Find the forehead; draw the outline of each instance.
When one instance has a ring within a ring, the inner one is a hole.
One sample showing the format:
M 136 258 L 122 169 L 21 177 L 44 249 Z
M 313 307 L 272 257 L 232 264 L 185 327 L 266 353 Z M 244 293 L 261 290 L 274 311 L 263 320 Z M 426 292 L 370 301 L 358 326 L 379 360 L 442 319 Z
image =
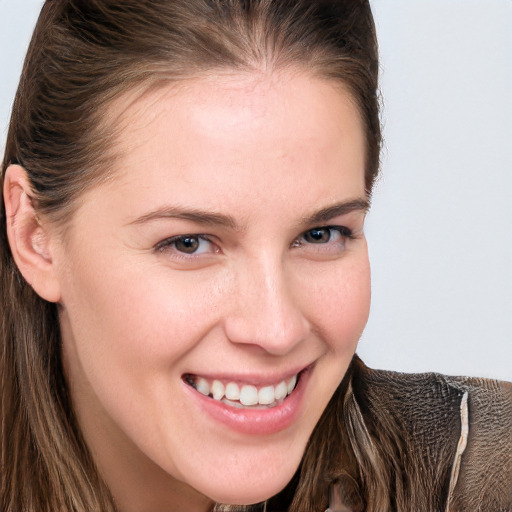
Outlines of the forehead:
M 140 187 L 153 188 L 155 196 L 181 192 L 190 196 L 192 185 L 198 202 L 208 200 L 215 203 L 214 193 L 225 204 L 227 198 L 218 195 L 229 185 L 232 194 L 267 197 L 276 192 L 276 200 L 286 198 L 287 191 L 297 186 L 298 177 L 303 191 L 325 197 L 331 187 L 334 200 L 339 200 L 340 189 L 336 184 L 343 184 L 347 196 L 359 197 L 364 194 L 364 161 L 365 147 L 362 121 L 352 96 L 337 83 L 320 79 L 306 73 L 289 71 L 272 74 L 220 74 L 154 88 L 143 93 L 132 91 L 111 107 L 110 119 L 116 119 L 118 156 L 112 183 L 118 189 L 138 181 Z M 317 186 L 320 179 L 325 183 L 323 187 Z
M 143 142 L 145 133 L 166 123 L 170 126 L 173 122 L 181 130 L 185 117 L 188 124 L 195 125 L 198 132 L 205 127 L 204 134 L 215 121 L 223 129 L 217 136 L 227 136 L 230 128 L 253 130 L 263 127 L 265 131 L 273 127 L 283 126 L 300 120 L 292 132 L 298 136 L 302 127 L 306 127 L 304 121 L 308 120 L 309 138 L 317 136 L 326 139 L 325 132 L 329 131 L 346 137 L 350 130 L 353 134 L 363 128 L 356 101 L 342 82 L 318 78 L 314 75 L 299 68 L 268 72 L 218 72 L 177 82 L 159 81 L 148 87 L 141 87 L 127 92 L 111 105 L 108 117 L 121 142 L 133 143 L 135 138 Z M 315 126 L 315 121 L 320 121 L 322 126 Z

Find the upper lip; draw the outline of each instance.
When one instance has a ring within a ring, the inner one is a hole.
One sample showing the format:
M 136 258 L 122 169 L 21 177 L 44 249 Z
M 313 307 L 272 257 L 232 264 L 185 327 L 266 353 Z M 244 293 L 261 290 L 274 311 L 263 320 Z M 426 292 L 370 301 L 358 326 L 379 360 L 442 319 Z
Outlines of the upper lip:
M 305 366 L 302 366 L 274 373 L 256 372 L 251 372 L 240 374 L 218 372 L 214 373 L 208 372 L 203 373 L 199 372 L 186 372 L 183 377 L 190 375 L 204 378 L 208 380 L 215 380 L 238 383 L 251 384 L 258 386 L 272 385 L 277 384 L 284 380 L 287 380 L 300 373 L 313 367 L 314 363 L 310 363 Z

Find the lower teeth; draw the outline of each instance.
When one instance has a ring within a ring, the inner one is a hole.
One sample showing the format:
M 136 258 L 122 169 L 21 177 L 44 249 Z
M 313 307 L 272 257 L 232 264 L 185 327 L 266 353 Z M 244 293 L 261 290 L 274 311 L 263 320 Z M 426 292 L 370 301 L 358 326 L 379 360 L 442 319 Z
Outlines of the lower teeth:
M 220 401 L 225 404 L 231 406 L 235 408 L 239 408 L 260 409 L 264 409 L 276 407 L 282 403 L 284 399 L 278 400 L 280 401 L 275 401 L 271 404 L 267 405 L 259 405 L 261 404 L 250 406 L 246 406 L 237 401 L 232 401 L 225 398 L 224 398 L 220 400 Z
M 220 401 L 223 403 L 230 406 L 237 408 L 243 408 L 246 406 L 243 406 L 240 402 L 234 401 L 229 400 L 225 398 L 224 398 Z

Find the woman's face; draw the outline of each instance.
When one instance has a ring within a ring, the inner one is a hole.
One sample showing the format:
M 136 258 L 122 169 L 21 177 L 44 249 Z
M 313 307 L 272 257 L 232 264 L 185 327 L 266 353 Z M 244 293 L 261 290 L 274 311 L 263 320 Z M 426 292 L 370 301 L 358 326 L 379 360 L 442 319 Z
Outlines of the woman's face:
M 367 318 L 370 299 L 370 274 L 363 228 L 366 204 L 364 181 L 365 145 L 361 119 L 350 95 L 335 84 L 299 72 L 260 76 L 232 75 L 174 85 L 116 105 L 110 115 L 119 117 L 119 154 L 112 180 L 85 193 L 54 259 L 60 283 L 64 365 L 79 423 L 100 469 L 123 510 L 161 510 L 164 502 L 184 497 L 189 510 L 204 510 L 208 500 L 245 504 L 264 500 L 283 488 L 298 467 L 310 434 L 349 365 Z

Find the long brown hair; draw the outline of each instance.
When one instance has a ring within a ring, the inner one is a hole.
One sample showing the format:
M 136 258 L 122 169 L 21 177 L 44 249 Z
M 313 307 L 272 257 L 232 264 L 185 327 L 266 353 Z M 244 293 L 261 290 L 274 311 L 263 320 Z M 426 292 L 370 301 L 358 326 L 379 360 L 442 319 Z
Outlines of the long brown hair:
M 71 217 L 76 200 L 83 191 L 109 177 L 116 154 L 116 128 L 108 117 L 108 106 L 127 91 L 150 88 L 219 71 L 270 71 L 298 65 L 314 75 L 341 83 L 353 95 L 364 124 L 367 142 L 365 180 L 368 197 L 378 172 L 381 137 L 379 121 L 377 41 L 368 0 L 123 0 L 46 0 L 29 47 L 13 109 L 2 167 L 2 182 L 8 165 L 15 163 L 26 168 L 38 211 L 57 223 L 63 224 Z M 18 272 L 7 242 L 5 208 L 0 197 L 0 279 L 1 299 L 0 326 L 1 474 L 0 509 L 7 512 L 84 511 L 114 512 L 115 504 L 97 472 L 74 417 L 60 359 L 60 334 L 56 305 L 42 300 Z M 315 510 L 325 493 L 309 475 L 325 457 L 321 440 L 339 431 L 332 404 L 324 415 L 311 440 L 300 474 L 283 493 L 296 511 Z M 335 396 L 344 397 L 348 388 L 344 383 Z

